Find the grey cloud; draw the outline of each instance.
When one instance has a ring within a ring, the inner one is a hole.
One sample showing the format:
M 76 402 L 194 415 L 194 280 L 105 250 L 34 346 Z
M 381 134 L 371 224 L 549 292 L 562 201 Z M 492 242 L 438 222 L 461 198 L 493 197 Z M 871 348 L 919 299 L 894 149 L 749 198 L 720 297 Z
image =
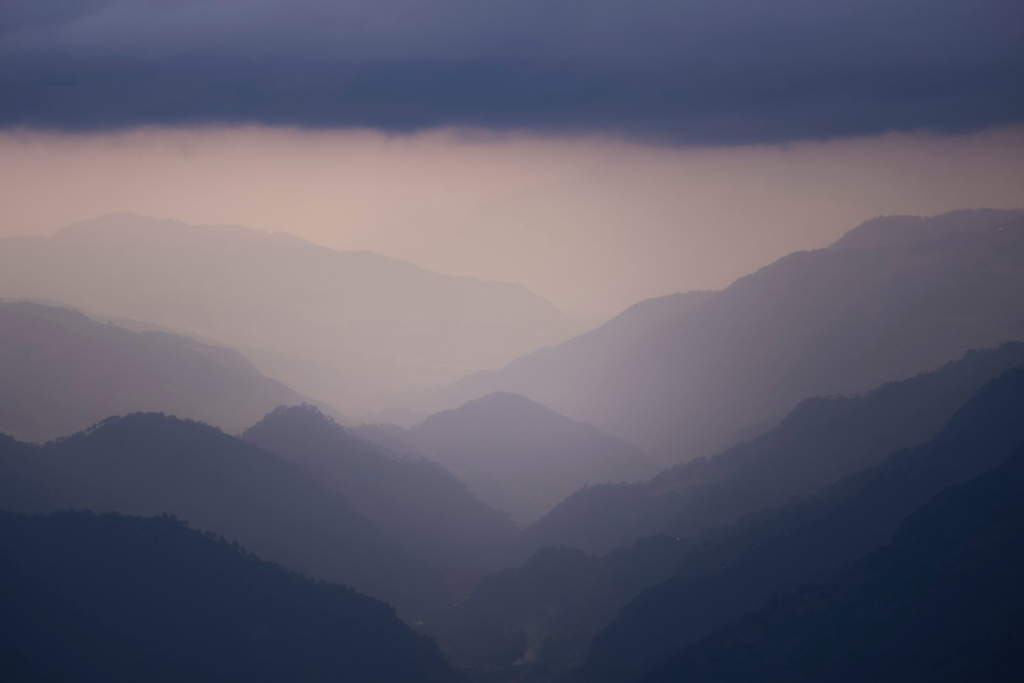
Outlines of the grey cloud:
M 388 0 L 337 2 L 314 0 L 60 1 L 0 0 L 0 126 L 82 130 L 107 129 L 146 124 L 256 123 L 323 128 L 361 126 L 401 132 L 450 125 L 560 132 L 600 131 L 690 143 L 772 142 L 907 130 L 965 131 L 1024 119 L 1024 4 L 1002 0 L 861 0 L 716 0 L 672 1 L 662 0 Z

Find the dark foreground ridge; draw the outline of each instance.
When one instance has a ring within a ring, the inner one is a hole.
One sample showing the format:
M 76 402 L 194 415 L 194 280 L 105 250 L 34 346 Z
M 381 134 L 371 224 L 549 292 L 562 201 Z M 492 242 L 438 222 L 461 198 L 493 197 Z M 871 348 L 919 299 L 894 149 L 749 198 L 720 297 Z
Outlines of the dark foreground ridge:
M 1018 677 L 1024 637 L 1024 517 L 1024 452 L 1022 448 L 1010 461 L 972 481 L 944 492 L 908 519 L 889 545 L 865 559 L 832 583 L 807 589 L 763 610 L 694 647 L 644 679 L 644 683 L 703 683 L 817 681 L 836 683 L 863 681 L 1009 681 Z
M 10 512 L 47 513 L 68 508 L 148 516 L 172 513 L 192 525 L 235 540 L 259 556 L 317 578 L 344 584 L 389 602 L 409 621 L 426 619 L 443 592 L 441 577 L 302 467 L 212 427 L 159 414 L 137 414 L 106 420 L 87 432 L 38 447 L 0 437 L 0 505 Z
M 625 683 L 656 667 L 685 648 L 808 582 L 819 581 L 886 545 L 906 519 L 944 489 L 965 482 L 1006 462 L 1024 441 L 1024 369 L 1011 369 L 987 385 L 952 418 L 947 426 L 930 442 L 914 449 L 897 451 L 875 466 L 841 480 L 818 495 L 754 515 L 694 552 L 681 564 L 673 578 L 645 591 L 621 611 L 616 620 L 593 640 L 587 661 L 575 680 L 591 683 Z
M 45 517 L 0 513 L 0 601 L 4 606 L 0 638 L 7 652 L 0 653 L 0 672 L 20 673 L 22 680 L 68 680 L 111 683 L 206 681 L 349 681 L 353 683 L 453 682 L 454 677 L 435 645 L 403 624 L 388 605 L 341 586 L 314 582 L 249 555 L 215 535 L 194 530 L 172 517 L 145 518 L 61 512 Z

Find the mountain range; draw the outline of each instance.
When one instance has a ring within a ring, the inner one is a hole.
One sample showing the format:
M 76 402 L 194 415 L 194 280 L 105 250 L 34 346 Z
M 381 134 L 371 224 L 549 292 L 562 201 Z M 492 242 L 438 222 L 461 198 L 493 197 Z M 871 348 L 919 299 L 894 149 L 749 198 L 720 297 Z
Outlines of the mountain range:
M 908 381 L 889 383 L 857 398 L 809 399 L 786 418 L 782 425 L 744 446 L 738 446 L 708 461 L 673 467 L 646 484 L 592 487 L 565 501 L 574 514 L 560 517 L 573 522 L 574 535 L 537 550 L 525 564 L 487 576 L 443 621 L 438 635 L 440 644 L 455 664 L 489 680 L 543 681 L 565 675 L 584 661 L 592 638 L 615 619 L 617 613 L 647 589 L 671 578 L 677 571 L 705 555 L 713 559 L 716 540 L 736 533 L 751 545 L 771 539 L 759 525 L 747 536 L 734 530 L 745 524 L 743 518 L 786 503 L 793 497 L 816 495 L 830 484 L 875 466 L 901 447 L 917 446 L 936 436 L 984 386 L 1008 370 L 1024 366 L 1024 345 L 1015 342 L 991 351 L 970 352 L 962 359 Z M 586 553 L 570 546 L 572 540 L 614 539 L 618 531 L 625 540 L 610 552 Z M 685 611 L 685 605 L 673 604 L 663 614 L 630 628 L 651 630 L 652 641 L 671 611 Z M 523 533 L 526 549 L 540 545 L 533 525 Z M 723 590 L 709 604 L 728 610 Z
M 1024 419 L 1024 212 L 964 211 L 931 218 L 891 217 L 866 222 L 826 249 L 790 255 L 718 292 L 692 292 L 643 301 L 596 330 L 550 347 L 529 336 L 567 321 L 527 293 L 504 309 L 505 285 L 446 279 L 375 255 L 328 251 L 286 236 L 117 216 L 70 228 L 49 239 L 1 242 L 0 292 L 36 301 L 0 302 L 0 430 L 0 530 L 0 597 L 12 618 L 0 626 L 0 678 L 7 680 L 411 680 L 495 683 L 657 683 L 670 680 L 948 680 L 1006 678 L 1021 642 L 1020 527 Z M 403 415 L 409 422 L 350 425 L 320 398 L 326 386 L 358 414 Z M 495 365 L 516 346 L 537 349 L 501 369 L 474 373 L 441 390 L 428 388 L 470 369 Z M 273 378 L 287 375 L 303 383 L 301 394 Z M 500 342 L 502 325 L 524 327 Z M 461 358 L 463 341 L 481 354 Z M 408 357 L 406 341 L 425 353 Z
M 549 303 L 519 285 L 446 276 L 370 252 L 340 252 L 285 234 L 271 234 L 235 226 L 199 226 L 129 214 L 115 214 L 69 226 L 46 238 L 11 238 L 0 241 L 0 297 L 53 300 L 101 316 L 132 319 L 239 349 L 264 372 L 303 394 L 325 402 L 347 414 L 371 413 L 389 406 L 389 396 L 417 387 L 453 381 L 471 371 L 496 367 L 538 347 L 563 340 L 576 331 L 572 323 Z
M 833 682 L 1011 680 L 1019 674 L 1019 653 L 1024 645 L 1024 591 L 1019 580 L 1024 562 L 1024 448 L 1007 462 L 969 482 L 942 492 L 904 522 L 890 543 L 826 583 L 810 586 L 751 615 L 680 654 L 641 680 L 645 683 L 700 682 L 826 680 Z
M 77 311 L 27 302 L 0 302 L 0 431 L 26 441 L 42 442 L 78 432 L 110 416 L 141 411 L 163 412 L 208 423 L 237 434 L 276 406 L 312 402 L 276 380 L 265 377 L 243 355 L 234 350 L 159 331 L 134 332 L 115 325 L 96 321 Z
M 807 396 L 860 393 L 884 382 L 913 376 L 953 360 L 972 348 L 991 348 L 1003 342 L 1024 338 L 1024 211 L 971 210 L 927 218 L 878 218 L 854 229 L 828 248 L 791 254 L 717 292 L 671 297 L 650 301 L 582 337 L 519 358 L 501 369 L 474 374 L 431 396 L 434 405 L 451 406 L 500 390 L 516 393 L 620 437 L 670 464 L 708 456 L 774 425 Z
M 644 483 L 598 485 L 576 492 L 524 531 L 523 542 L 529 548 L 565 545 L 602 554 L 638 538 L 658 534 L 688 537 L 732 522 L 749 513 L 780 504 L 794 496 L 813 494 L 847 475 L 871 466 L 898 448 L 915 446 L 932 438 L 964 403 L 989 381 L 1009 369 L 1024 365 L 1024 343 L 1012 342 L 992 350 L 972 351 L 940 368 L 909 379 L 884 384 L 862 395 L 816 397 L 803 400 L 778 426 L 718 454 L 669 468 Z
M 28 513 L 48 513 L 66 508 L 147 516 L 172 514 L 195 527 L 230 538 L 257 555 L 313 577 L 347 585 L 391 603 L 410 621 L 426 619 L 446 600 L 443 575 L 378 528 L 348 502 L 303 467 L 207 425 L 152 413 L 108 419 L 86 431 L 36 447 L 0 435 L 0 500 L 5 511 Z
M 461 481 L 439 464 L 419 457 L 411 457 L 384 450 L 359 438 L 312 406 L 279 407 L 243 433 L 245 440 L 300 465 L 320 482 L 334 490 L 376 526 L 414 553 L 442 570 L 460 585 L 466 581 L 475 582 L 482 574 L 505 566 L 518 542 L 519 530 L 509 517 L 480 502 Z
M 432 415 L 419 424 L 404 430 L 394 425 L 360 425 L 354 431 L 370 440 L 407 454 L 420 454 L 438 462 L 455 474 L 484 502 L 511 515 L 518 524 L 525 525 L 538 519 L 574 491 L 589 485 L 611 482 L 639 481 L 651 476 L 661 468 L 635 447 L 590 425 L 569 419 L 537 403 L 513 394 L 498 392 L 453 409 Z
M 825 581 L 843 571 L 846 566 L 885 546 L 908 517 L 947 487 L 957 486 L 1006 462 L 1024 442 L 1024 367 L 1009 370 L 986 385 L 952 417 L 947 425 L 932 440 L 915 448 L 898 450 L 873 467 L 845 477 L 821 492 L 750 516 L 733 526 L 709 536 L 680 564 L 673 577 L 644 591 L 620 611 L 616 619 L 593 639 L 585 664 L 571 678 L 572 682 L 603 683 L 632 681 L 720 629 L 809 583 Z

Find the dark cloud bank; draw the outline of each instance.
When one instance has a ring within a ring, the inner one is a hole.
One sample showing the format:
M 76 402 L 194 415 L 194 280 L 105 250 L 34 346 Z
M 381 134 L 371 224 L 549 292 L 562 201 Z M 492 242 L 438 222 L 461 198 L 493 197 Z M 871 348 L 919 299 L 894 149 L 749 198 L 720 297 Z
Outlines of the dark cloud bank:
M 0 1 L 0 126 L 81 130 L 111 129 L 144 124 L 256 123 L 321 128 L 363 126 L 402 132 L 449 124 L 553 132 L 602 131 L 692 143 L 772 142 L 906 130 L 963 131 L 1024 120 L 1024 4 L 1006 0 L 814 0 L 695 0 L 689 3 L 651 0 L 357 0 L 348 2 L 248 0 Z

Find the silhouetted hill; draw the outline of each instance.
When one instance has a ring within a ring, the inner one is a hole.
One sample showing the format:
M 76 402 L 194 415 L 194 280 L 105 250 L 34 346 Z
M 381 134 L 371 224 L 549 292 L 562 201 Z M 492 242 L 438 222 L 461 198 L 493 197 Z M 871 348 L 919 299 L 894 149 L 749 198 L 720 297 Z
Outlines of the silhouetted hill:
M 454 667 L 463 670 L 476 681 L 551 681 L 577 667 L 584 661 L 592 637 L 616 616 L 617 611 L 645 588 L 670 577 L 690 547 L 689 543 L 665 537 L 651 537 L 601 557 L 589 556 L 581 551 L 564 547 L 541 549 L 521 567 L 503 570 L 481 580 L 468 597 L 450 611 L 435 634 Z
M 709 459 L 701 458 L 666 470 L 646 483 L 589 487 L 574 494 L 524 531 L 523 540 L 528 548 L 565 545 L 599 553 L 648 535 L 692 536 L 704 528 L 721 526 L 739 519 L 742 515 L 783 503 L 792 496 L 814 493 L 844 476 L 871 466 L 896 449 L 915 446 L 933 437 L 965 402 L 972 398 L 983 385 L 1006 370 L 1024 364 L 1024 344 L 1015 342 L 990 351 L 974 351 L 934 371 L 906 380 L 888 383 L 858 397 L 820 397 L 803 401 L 779 425 L 748 442 L 741 443 Z
M 48 238 L 17 238 L 0 241 L 0 296 L 50 299 L 108 316 L 131 318 L 239 348 L 265 373 L 350 415 L 387 408 L 387 395 L 424 384 L 450 382 L 472 371 L 499 366 L 528 351 L 565 339 L 576 330 L 551 304 L 519 285 L 440 275 L 405 262 L 366 252 L 338 252 L 292 236 L 224 226 L 198 226 L 128 214 L 117 214 L 75 224 Z
M 134 332 L 95 321 L 76 311 L 24 302 L 0 302 L 0 430 L 21 439 L 40 442 L 75 433 L 111 415 L 137 411 L 159 411 L 208 422 L 236 434 L 275 406 L 309 401 L 278 381 L 265 377 L 237 351 L 162 332 Z
M 518 539 L 519 531 L 508 516 L 491 509 L 474 497 L 463 483 L 440 465 L 422 458 L 403 457 L 387 451 L 353 435 L 311 406 L 276 409 L 242 435 L 246 440 L 304 466 L 322 482 L 337 491 L 358 511 L 406 547 L 445 570 L 474 579 L 483 571 L 496 569 L 504 563 Z
M 157 414 L 137 414 L 107 420 L 85 432 L 38 447 L 0 438 L 0 510 L 41 513 L 68 508 L 142 515 L 174 514 L 197 527 L 224 535 L 264 558 L 321 579 L 346 584 L 394 604 L 409 619 L 425 618 L 443 597 L 442 581 L 419 560 L 371 523 L 340 496 L 297 465 L 206 425 Z
M 411 448 L 442 464 L 462 480 L 476 496 L 493 507 L 508 512 L 521 525 L 538 518 L 575 490 L 588 484 L 642 480 L 657 472 L 659 467 L 636 448 L 589 425 L 568 419 L 533 401 L 509 393 L 496 393 L 454 409 L 436 414 L 405 432 L 404 441 Z M 398 430 L 372 426 L 356 432 L 371 440 L 379 437 L 400 450 L 402 438 Z
M 718 629 L 809 581 L 816 581 L 888 543 L 905 519 L 941 490 L 966 481 L 1005 462 L 1024 441 L 1024 369 L 1011 369 L 987 385 L 960 410 L 931 442 L 911 450 L 899 450 L 874 467 L 841 480 L 821 494 L 749 518 L 729 530 L 708 538 L 704 546 L 687 557 L 673 578 L 641 593 L 592 642 L 588 659 L 572 680 L 591 682 L 629 682 Z
M 1024 550 L 1024 449 L 1006 463 L 965 484 L 948 489 L 910 517 L 895 535 L 892 543 L 863 560 L 831 583 L 806 589 L 743 620 L 686 651 L 643 680 L 647 683 L 686 681 L 696 683 L 822 681 L 833 683 L 871 681 L 1008 681 L 1020 676 L 1020 654 L 1024 646 Z
M 450 406 L 499 390 L 517 393 L 632 442 L 652 456 L 678 462 L 712 454 L 777 422 L 807 396 L 860 393 L 882 383 L 934 369 L 968 351 L 1024 338 L 1024 211 L 959 212 L 917 221 L 907 230 L 908 218 L 877 219 L 829 248 L 791 254 L 643 330 L 618 344 L 625 321 L 614 321 L 587 336 L 587 344 L 603 348 L 592 355 L 580 351 L 580 338 L 521 358 L 498 371 L 471 376 L 453 385 L 436 400 Z
M 315 582 L 262 561 L 213 534 L 196 531 L 170 517 L 149 518 L 62 512 L 45 517 L 0 513 L 0 602 L 3 606 L 0 638 L 27 680 L 67 680 L 112 683 L 203 681 L 345 681 L 372 683 L 443 682 L 455 679 L 436 646 L 404 625 L 389 606 L 346 587 Z M 41 678 L 28 678 L 28 669 Z

